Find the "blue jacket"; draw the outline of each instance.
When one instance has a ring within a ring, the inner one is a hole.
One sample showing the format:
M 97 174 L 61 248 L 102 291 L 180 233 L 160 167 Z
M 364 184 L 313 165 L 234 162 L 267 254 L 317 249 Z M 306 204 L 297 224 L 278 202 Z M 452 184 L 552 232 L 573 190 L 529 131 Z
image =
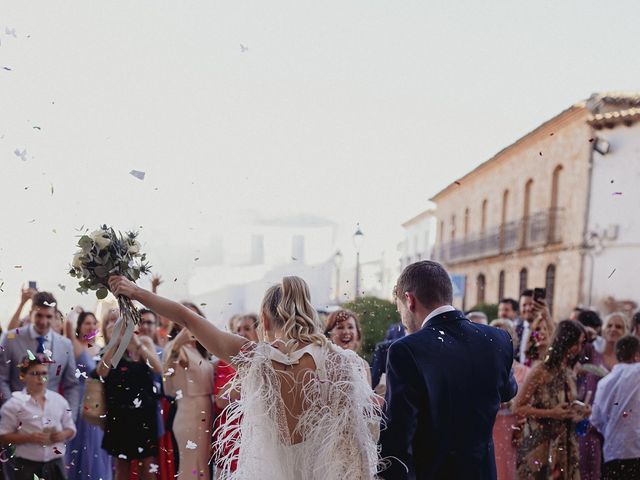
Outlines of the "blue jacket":
M 492 480 L 496 478 L 496 472 L 492 438 L 492 430 L 500 403 L 512 400 L 518 389 L 512 374 L 513 348 L 510 336 L 502 330 L 470 322 L 459 310 L 436 315 L 418 332 L 395 341 L 389 348 L 387 365 L 386 426 L 381 433 L 382 457 L 390 462 L 390 466 L 379 474 L 385 479 L 454 480 Z

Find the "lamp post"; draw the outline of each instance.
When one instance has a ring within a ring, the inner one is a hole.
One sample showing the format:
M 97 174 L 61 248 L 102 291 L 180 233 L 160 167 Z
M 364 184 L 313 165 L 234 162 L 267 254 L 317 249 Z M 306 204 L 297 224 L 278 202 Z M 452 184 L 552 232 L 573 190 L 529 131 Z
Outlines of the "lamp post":
M 340 282 L 340 269 L 342 265 L 343 261 L 343 255 L 341 251 L 337 250 L 334 255 L 334 263 L 336 270 L 336 283 L 335 294 L 336 302 L 338 305 L 341 303 Z
M 359 223 L 355 232 L 353 235 L 353 242 L 356 249 L 356 261 L 355 284 L 355 297 L 356 299 L 360 297 L 360 252 L 364 239 L 364 235 L 360 228 Z

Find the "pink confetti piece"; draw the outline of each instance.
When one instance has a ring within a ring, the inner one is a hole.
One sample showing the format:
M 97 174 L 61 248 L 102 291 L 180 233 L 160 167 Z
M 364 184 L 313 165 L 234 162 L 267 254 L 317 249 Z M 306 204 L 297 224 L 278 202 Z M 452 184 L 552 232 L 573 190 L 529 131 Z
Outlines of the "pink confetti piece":
M 99 331 L 100 330 L 96 330 L 90 333 L 91 334 L 85 335 L 83 337 L 84 339 L 89 340 L 93 339 L 98 335 Z

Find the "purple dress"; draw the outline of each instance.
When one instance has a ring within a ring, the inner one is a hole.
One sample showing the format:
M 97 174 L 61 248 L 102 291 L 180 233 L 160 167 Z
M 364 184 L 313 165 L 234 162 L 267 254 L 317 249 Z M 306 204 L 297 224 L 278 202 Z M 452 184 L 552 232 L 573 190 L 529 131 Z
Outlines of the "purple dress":
M 102 449 L 103 432 L 100 427 L 89 424 L 84 420 L 79 412 L 76 426 L 78 432 L 68 445 L 66 455 L 66 462 L 68 466 L 68 480 L 112 480 L 112 460 L 108 453 Z M 85 349 L 76 360 L 79 371 L 88 375 L 96 368 L 96 362 Z M 86 378 L 82 374 L 79 379 L 83 396 Z M 82 401 L 79 408 L 82 409 Z
M 594 428 L 590 426 L 584 435 L 578 437 L 580 457 L 580 466 L 581 480 L 598 480 L 601 478 L 602 454 L 603 439 L 601 434 Z M 577 382 L 578 386 L 578 399 L 582 401 L 586 400 L 587 392 L 591 392 L 589 403 L 592 404 L 594 399 L 598 383 L 602 377 L 593 373 L 582 372 L 578 374 Z M 604 367 L 605 365 L 603 356 L 597 351 L 592 343 L 587 343 L 584 348 L 583 353 L 585 359 L 584 364 L 588 364 L 600 367 Z

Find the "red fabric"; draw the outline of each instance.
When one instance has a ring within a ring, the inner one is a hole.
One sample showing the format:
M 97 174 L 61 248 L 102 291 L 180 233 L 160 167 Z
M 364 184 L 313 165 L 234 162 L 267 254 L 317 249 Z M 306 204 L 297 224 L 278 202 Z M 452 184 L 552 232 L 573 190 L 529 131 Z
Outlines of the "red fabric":
M 228 383 L 235 377 L 236 373 L 235 369 L 231 365 L 221 360 L 217 364 L 214 372 L 214 397 L 218 397 Z M 224 411 L 220 411 L 216 408 L 214 424 L 214 437 L 216 436 L 215 432 L 219 426 L 226 423 L 226 416 Z M 227 455 L 231 453 L 231 444 L 226 444 L 222 450 L 222 455 L 226 457 Z M 235 471 L 237 467 L 237 462 L 235 459 L 232 463 L 231 471 Z M 232 453 L 237 455 L 237 451 Z
M 173 447 L 172 434 L 167 427 L 170 405 L 169 401 L 164 397 L 160 399 L 162 415 L 165 427 L 165 434 L 160 438 L 159 447 L 159 455 L 158 459 L 160 478 L 162 480 L 173 480 L 176 474 L 175 461 L 174 463 L 175 456 Z

